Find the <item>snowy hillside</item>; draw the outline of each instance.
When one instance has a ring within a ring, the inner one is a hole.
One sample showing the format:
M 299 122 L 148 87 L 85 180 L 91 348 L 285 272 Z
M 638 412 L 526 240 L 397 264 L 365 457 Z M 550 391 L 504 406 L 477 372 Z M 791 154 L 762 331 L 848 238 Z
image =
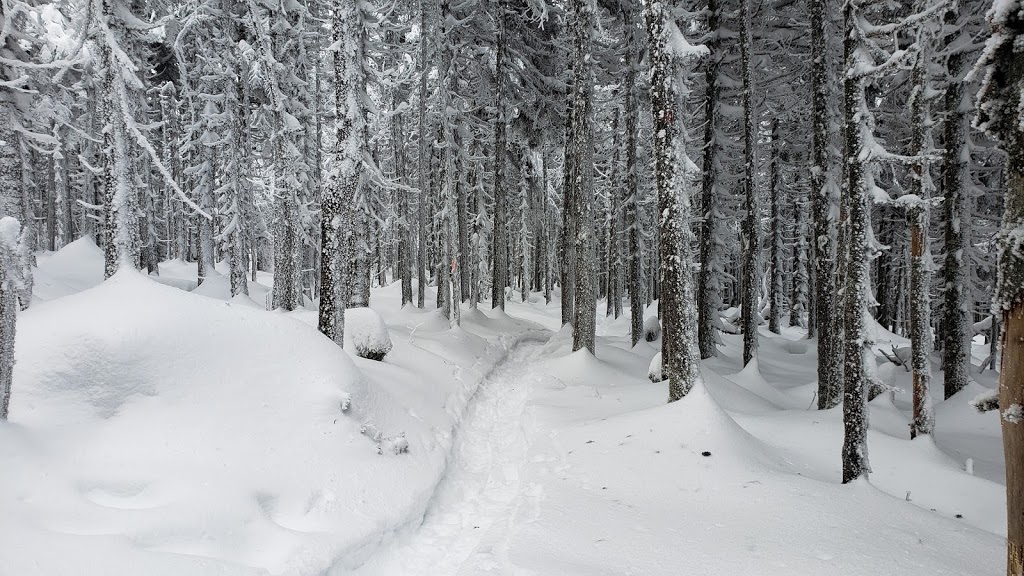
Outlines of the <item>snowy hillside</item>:
M 780 336 L 762 333 L 760 361 L 739 371 L 740 337 L 727 335 L 721 356 L 705 364 L 704 382 L 682 400 L 666 406 L 664 384 L 651 384 L 646 372 L 660 342 L 628 344 L 629 317 L 598 321 L 597 357 L 571 351 L 571 334 L 559 329 L 559 306 L 509 301 L 508 312 L 463 309 L 462 329 L 454 329 L 435 311 L 398 306 L 398 284 L 373 290 L 372 302 L 387 324 L 394 347 L 380 363 L 344 354 L 314 329 L 314 311 L 272 312 L 217 292 L 216 282 L 190 293 L 127 270 L 96 287 L 86 272 L 102 255 L 81 241 L 39 259 L 37 304 L 19 316 L 16 368 L 9 423 L 0 423 L 0 542 L 0 574 L 279 574 L 448 575 L 505 574 L 581 575 L 772 574 L 992 574 L 1001 570 L 1005 516 L 997 419 L 972 412 L 966 404 L 972 390 L 939 404 L 936 439 L 908 440 L 906 394 L 882 395 L 871 403 L 871 481 L 839 485 L 842 412 L 808 410 L 814 391 L 814 353 L 795 328 Z M 905 373 L 891 373 L 894 385 L 906 387 Z M 389 450 L 403 435 L 409 451 Z M 965 471 L 966 457 L 974 459 L 974 476 Z

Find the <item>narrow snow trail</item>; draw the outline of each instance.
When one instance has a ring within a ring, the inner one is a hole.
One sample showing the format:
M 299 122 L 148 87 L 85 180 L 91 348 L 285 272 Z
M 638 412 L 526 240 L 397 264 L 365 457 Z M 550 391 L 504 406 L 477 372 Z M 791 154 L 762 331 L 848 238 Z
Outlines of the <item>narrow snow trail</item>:
M 429 505 L 422 524 L 415 530 L 400 536 L 380 550 L 354 573 L 363 575 L 386 576 L 456 576 L 492 527 L 510 518 L 520 486 L 522 468 L 526 465 L 531 436 L 527 429 L 526 408 L 531 386 L 540 376 L 531 364 L 544 344 L 532 341 L 525 341 L 518 344 L 480 385 L 456 433 L 451 462 Z

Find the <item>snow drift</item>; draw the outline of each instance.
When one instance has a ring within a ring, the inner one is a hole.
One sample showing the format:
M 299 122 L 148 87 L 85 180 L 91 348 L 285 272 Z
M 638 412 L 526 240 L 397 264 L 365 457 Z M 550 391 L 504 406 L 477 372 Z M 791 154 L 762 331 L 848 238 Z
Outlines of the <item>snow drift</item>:
M 389 414 L 376 414 L 377 407 L 396 405 L 384 392 L 367 387 L 349 356 L 310 327 L 288 317 L 197 296 L 153 282 L 138 273 L 124 272 L 95 288 L 29 309 L 19 320 L 15 379 L 9 423 L 0 423 L 0 541 L 19 554 L 0 554 L 0 574 L 100 574 L 313 573 L 326 569 L 347 546 L 357 545 L 391 523 L 406 519 L 411 506 L 408 486 L 389 482 L 368 483 L 356 473 L 379 479 L 397 477 L 399 469 L 417 478 L 438 465 L 438 459 L 379 457 L 376 442 L 360 433 L 361 422 L 374 419 L 387 432 L 402 424 L 419 440 L 426 432 Z M 382 517 L 366 518 L 365 501 L 384 500 Z

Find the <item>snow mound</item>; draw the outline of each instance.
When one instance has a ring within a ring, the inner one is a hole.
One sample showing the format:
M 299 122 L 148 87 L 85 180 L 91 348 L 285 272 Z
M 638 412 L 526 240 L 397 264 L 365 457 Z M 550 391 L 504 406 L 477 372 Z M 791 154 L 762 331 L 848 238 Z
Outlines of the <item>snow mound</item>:
M 659 350 L 651 360 L 647 375 L 650 382 L 658 383 L 663 380 L 662 373 L 662 354 Z
M 359 357 L 379 361 L 383 359 L 391 350 L 393 345 L 386 325 L 378 313 L 369 308 L 364 307 L 360 308 L 350 308 L 345 311 L 345 331 Z
M 16 574 L 190 574 L 225 573 L 225 565 L 278 572 L 325 566 L 353 517 L 352 503 L 343 498 L 359 484 L 346 472 L 379 459 L 373 442 L 359 434 L 359 421 L 374 402 L 354 364 L 339 348 L 312 329 L 285 316 L 232 306 L 158 284 L 137 273 L 123 271 L 99 287 L 30 309 L 20 317 L 9 425 L 0 423 L 0 458 L 5 464 L 0 480 L 0 542 L 23 553 L 0 558 L 0 572 Z M 351 401 L 353 417 L 343 413 Z
M 37 255 L 37 268 L 33 270 L 34 285 L 33 292 L 36 300 L 46 301 L 76 293 L 97 286 L 103 281 L 104 267 L 104 256 L 102 251 L 93 241 L 91 237 L 86 236 L 68 244 L 56 252 L 46 252 Z
M 660 319 L 656 316 L 650 316 L 644 320 L 643 329 L 643 333 L 645 341 L 650 342 L 656 341 L 661 335 Z

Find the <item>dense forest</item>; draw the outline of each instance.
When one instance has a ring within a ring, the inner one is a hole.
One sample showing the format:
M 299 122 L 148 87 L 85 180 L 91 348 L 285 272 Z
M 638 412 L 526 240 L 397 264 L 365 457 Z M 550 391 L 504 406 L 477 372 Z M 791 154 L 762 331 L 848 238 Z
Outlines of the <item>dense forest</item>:
M 868 476 L 867 401 L 886 391 L 872 349 L 876 325 L 911 341 L 909 348 L 881 352 L 914 375 L 911 437 L 932 434 L 938 426 L 929 389 L 936 361 L 947 399 L 966 387 L 974 372 L 998 369 L 999 331 L 1008 331 L 1000 398 L 978 398 L 979 409 L 1003 407 L 1010 514 L 1010 574 L 1019 574 L 1024 560 L 1024 435 L 1016 429 L 1024 394 L 1019 378 L 1023 259 L 1020 249 L 1022 151 L 1019 102 L 1024 73 L 1014 46 L 1024 23 L 1017 0 L 474 0 L 2 0 L 0 16 L 0 214 L 0 235 L 3 409 L 10 398 L 16 309 L 29 306 L 35 256 L 89 235 L 104 252 L 106 278 L 132 268 L 154 276 L 168 259 L 192 263 L 199 285 L 226 261 L 232 296 L 245 294 L 259 271 L 274 273 L 266 309 L 316 308 L 323 336 L 343 343 L 345 309 L 370 306 L 371 287 L 401 283 L 401 305 L 423 308 L 431 286 L 440 312 L 456 327 L 465 311 L 535 294 L 561 302 L 561 322 L 572 326 L 572 348 L 602 355 L 595 338 L 597 315 L 628 316 L 632 344 L 644 339 L 644 308 L 656 301 L 662 330 L 660 371 L 671 401 L 683 398 L 701 378 L 701 362 L 718 355 L 723 335 L 742 335 L 744 364 L 758 358 L 759 331 L 801 327 L 817 349 L 817 409 L 843 408 L 843 483 Z M 990 357 L 972 366 L 971 341 L 990 345 Z

